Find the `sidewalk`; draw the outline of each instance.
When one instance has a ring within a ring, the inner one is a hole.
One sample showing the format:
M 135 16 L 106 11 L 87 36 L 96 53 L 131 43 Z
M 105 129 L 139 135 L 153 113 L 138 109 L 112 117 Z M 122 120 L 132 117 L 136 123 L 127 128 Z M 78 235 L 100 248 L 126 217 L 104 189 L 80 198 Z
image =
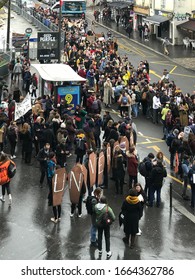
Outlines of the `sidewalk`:
M 129 40 L 142 46 L 158 54 L 162 55 L 170 60 L 175 62 L 180 65 L 188 69 L 195 71 L 195 50 L 190 47 L 190 48 L 186 49 L 184 45 L 176 46 L 169 45 L 169 51 L 170 53 L 168 57 L 163 54 L 163 50 L 162 41 L 157 39 L 153 39 L 151 36 L 149 41 L 145 41 L 139 37 L 139 35 L 138 31 L 134 31 L 131 33 L 131 37 Z M 112 30 L 117 33 L 121 36 L 128 37 L 124 27 L 121 26 L 117 27 L 116 22 L 103 22 L 101 18 L 100 21 L 95 23 L 98 24 L 103 27 L 105 27 L 108 29 Z M 87 11 L 87 15 L 90 19 L 94 20 L 93 12 L 94 12 L 93 8 L 88 8 Z

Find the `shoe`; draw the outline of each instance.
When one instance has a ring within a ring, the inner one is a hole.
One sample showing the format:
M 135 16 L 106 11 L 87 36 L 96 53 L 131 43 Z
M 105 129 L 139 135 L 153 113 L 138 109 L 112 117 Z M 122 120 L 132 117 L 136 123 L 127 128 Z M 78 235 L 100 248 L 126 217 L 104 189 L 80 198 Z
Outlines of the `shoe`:
M 59 217 L 58 219 L 59 223 L 61 221 L 61 217 Z
M 146 206 L 151 207 L 152 207 L 154 206 L 150 203 L 148 202 L 147 201 Z
M 107 254 L 107 259 L 110 259 L 112 255 L 112 252 L 110 250 Z
M 57 224 L 58 220 L 59 219 L 55 219 L 54 217 L 50 219 L 53 223 Z
M 102 256 L 102 251 L 99 250 L 99 257 Z
M 82 216 L 82 214 L 79 214 L 78 217 L 81 218 Z
M 70 213 L 70 217 L 73 217 L 74 215 L 74 213 Z
M 67 155 L 68 158 L 73 155 L 70 153 Z
M 10 156 L 10 159 L 13 159 L 13 156 Z
M 12 197 L 10 193 L 9 195 L 9 206 L 11 206 L 12 202 Z
M 5 196 L 1 196 L 0 199 L 2 202 L 5 202 Z
M 123 237 L 122 239 L 125 244 L 129 244 L 129 242 L 127 238 L 128 237 Z
M 11 157 L 14 159 L 17 157 L 14 155 Z
M 137 236 L 141 236 L 142 232 L 139 228 L 139 232 L 135 235 Z

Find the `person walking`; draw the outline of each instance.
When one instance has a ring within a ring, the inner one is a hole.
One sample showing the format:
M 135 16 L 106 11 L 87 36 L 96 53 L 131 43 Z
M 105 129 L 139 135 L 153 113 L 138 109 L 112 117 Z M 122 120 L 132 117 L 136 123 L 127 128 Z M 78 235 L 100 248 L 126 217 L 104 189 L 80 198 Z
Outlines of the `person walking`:
M 124 158 L 121 150 L 115 150 L 115 152 L 113 158 L 113 168 L 114 172 L 113 174 L 115 182 L 116 190 L 116 194 L 119 194 L 119 186 L 120 188 L 120 194 L 123 194 L 123 189 L 125 173 L 124 164 Z
M 129 152 L 128 150 L 126 154 L 127 156 L 127 168 L 129 176 L 129 186 L 130 190 L 137 182 L 138 168 L 138 160 L 135 147 L 130 147 Z
M 103 234 L 104 232 L 106 246 L 107 258 L 108 259 L 110 259 L 112 255 L 112 253 L 110 250 L 110 225 L 108 224 L 104 224 L 102 220 L 102 219 L 106 212 L 107 213 L 108 213 L 110 220 L 113 221 L 115 220 L 115 215 L 112 209 L 108 206 L 107 202 L 107 198 L 104 196 L 103 195 L 100 199 L 100 200 L 95 206 L 96 223 L 98 231 L 98 242 L 99 258 L 101 258 L 102 254 L 102 240 Z
M 191 203 L 190 205 L 193 210 L 195 206 L 195 161 L 194 159 L 192 166 L 189 171 L 188 174 L 188 176 L 191 188 Z
M 125 237 L 123 238 L 123 242 L 128 245 L 130 244 L 130 248 L 133 249 L 135 245 L 135 241 L 136 235 L 139 231 L 139 221 L 143 213 L 142 208 L 138 195 L 137 191 L 134 189 L 130 189 L 129 194 L 126 198 L 122 205 L 121 210 L 124 215 L 124 229 Z
M 182 198 L 185 200 L 189 200 L 189 198 L 186 193 L 187 192 L 187 188 L 189 179 L 188 175 L 190 167 L 190 159 L 188 155 L 184 155 L 183 158 L 182 164 L 181 164 L 183 176 L 183 181 L 184 185 L 183 186 Z
M 141 204 L 141 208 L 142 210 L 140 218 L 140 220 L 143 215 L 144 205 L 145 205 L 147 201 L 147 197 L 146 194 L 143 189 L 142 185 L 139 182 L 135 184 L 133 188 L 134 189 L 137 191 L 138 197 Z M 136 235 L 140 236 L 142 233 L 142 231 L 139 227 L 139 231 Z
M 19 58 L 18 58 L 15 64 L 13 69 L 14 79 L 15 83 L 17 81 L 19 85 L 19 80 L 22 73 L 22 64 L 20 62 Z
M 49 189 L 48 196 L 48 206 L 52 206 L 53 202 L 52 189 L 52 179 L 55 173 L 56 163 L 56 159 L 55 154 L 54 152 L 50 152 L 49 155 L 49 157 L 47 165 L 47 173 L 48 189 Z
M 17 128 L 16 122 L 12 121 L 11 121 L 10 125 L 7 130 L 7 137 L 10 145 L 10 149 L 11 159 L 12 159 L 16 158 L 15 153 L 16 145 L 18 141 L 18 126 Z
M 48 143 L 46 143 L 42 149 L 40 149 L 39 153 L 38 151 L 37 160 L 38 160 L 40 164 L 40 168 L 41 174 L 39 182 L 41 184 L 39 185 L 41 189 L 43 186 L 44 179 L 46 174 L 47 176 L 47 162 L 49 158 L 49 155 L 51 151 L 50 148 L 50 144 Z
M 96 222 L 95 205 L 99 202 L 102 195 L 102 189 L 99 187 L 97 187 L 88 197 L 86 203 L 86 207 L 89 215 L 90 214 L 91 216 L 91 221 L 90 238 L 90 245 L 94 247 L 98 247 L 98 245 L 96 235 L 97 229 Z M 90 213 L 88 212 L 91 212 L 91 215 Z
M 110 80 L 110 78 L 107 78 L 106 82 L 104 84 L 104 93 L 103 102 L 105 103 L 105 107 L 108 108 L 108 107 L 110 108 L 112 96 L 113 93 L 112 84 Z
M 168 56 L 169 54 L 168 46 L 170 45 L 170 42 L 168 38 L 166 36 L 163 40 L 162 46 L 163 44 L 163 50 L 164 54 Z
M 32 151 L 32 138 L 30 126 L 28 123 L 24 123 L 21 132 L 22 148 L 22 157 L 25 161 L 25 163 L 29 164 L 31 163 Z
M 5 202 L 5 195 L 6 191 L 9 198 L 9 206 L 11 206 L 12 202 L 12 197 L 10 188 L 10 184 L 11 178 L 9 178 L 9 176 L 8 169 L 10 164 L 10 160 L 8 156 L 8 155 L 3 152 L 1 152 L 0 157 L 0 183 L 2 186 L 2 196 L 0 198 L 1 201 L 4 202 Z

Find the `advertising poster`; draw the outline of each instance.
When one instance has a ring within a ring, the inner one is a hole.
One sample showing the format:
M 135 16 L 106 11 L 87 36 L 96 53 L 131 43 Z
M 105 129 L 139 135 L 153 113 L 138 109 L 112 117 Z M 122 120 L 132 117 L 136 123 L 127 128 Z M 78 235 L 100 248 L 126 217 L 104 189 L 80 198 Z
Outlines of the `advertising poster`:
M 68 105 L 69 105 L 75 109 L 76 105 L 80 104 L 80 86 L 62 86 L 57 88 L 58 98 L 58 102 L 59 104 L 61 99 L 65 99 Z

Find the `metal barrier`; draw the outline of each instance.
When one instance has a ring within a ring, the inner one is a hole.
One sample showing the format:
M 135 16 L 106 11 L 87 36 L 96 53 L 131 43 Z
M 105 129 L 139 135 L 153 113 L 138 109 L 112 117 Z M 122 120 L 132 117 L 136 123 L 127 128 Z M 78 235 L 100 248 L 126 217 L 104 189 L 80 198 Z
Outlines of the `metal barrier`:
M 37 28 L 38 30 L 47 32 L 52 31 L 58 31 L 58 26 L 47 19 L 43 17 L 39 14 L 34 12 L 33 8 L 32 8 L 27 11 L 26 11 L 15 4 L 13 2 L 11 5 L 11 9 L 19 15 L 20 15 L 25 19 L 31 24 Z M 63 31 L 62 30 L 63 36 L 64 34 L 63 39 L 65 35 Z

